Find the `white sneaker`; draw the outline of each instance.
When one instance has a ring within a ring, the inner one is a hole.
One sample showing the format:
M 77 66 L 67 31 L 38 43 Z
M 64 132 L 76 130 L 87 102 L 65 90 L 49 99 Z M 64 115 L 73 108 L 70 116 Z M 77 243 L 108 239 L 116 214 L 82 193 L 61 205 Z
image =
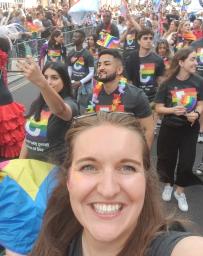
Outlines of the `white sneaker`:
M 197 142 L 199 143 L 203 143 L 203 132 L 200 132 L 198 138 Z
M 174 195 L 178 202 L 178 206 L 181 211 L 186 212 L 188 211 L 188 205 L 185 194 L 184 193 L 178 194 L 175 190 Z
M 201 176 L 203 175 L 203 162 L 201 163 L 200 164 L 195 172 L 196 175 Z
M 171 200 L 172 190 L 173 192 L 173 187 L 169 185 L 165 185 L 164 189 L 162 193 L 162 199 L 165 201 L 170 201 Z

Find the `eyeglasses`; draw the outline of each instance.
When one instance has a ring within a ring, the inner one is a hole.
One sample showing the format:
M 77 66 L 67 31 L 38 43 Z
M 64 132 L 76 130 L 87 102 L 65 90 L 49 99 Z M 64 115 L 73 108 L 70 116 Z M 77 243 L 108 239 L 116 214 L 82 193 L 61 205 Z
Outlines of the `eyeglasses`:
M 145 40 L 153 40 L 153 37 L 151 36 L 143 36 L 142 39 Z

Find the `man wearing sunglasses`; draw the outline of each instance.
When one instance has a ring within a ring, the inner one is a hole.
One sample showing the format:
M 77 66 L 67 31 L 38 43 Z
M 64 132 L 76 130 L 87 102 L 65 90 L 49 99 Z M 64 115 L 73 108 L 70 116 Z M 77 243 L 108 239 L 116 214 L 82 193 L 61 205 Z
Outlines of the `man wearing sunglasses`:
M 156 94 L 157 88 L 162 78 L 164 71 L 165 67 L 162 58 L 153 52 L 153 40 L 154 32 L 149 29 L 144 29 L 138 33 L 137 39 L 139 44 L 139 50 L 132 53 L 129 57 L 127 61 L 126 68 L 127 75 L 129 79 L 132 83 L 136 85 L 143 90 L 148 97 L 150 103 L 153 102 L 154 98 Z

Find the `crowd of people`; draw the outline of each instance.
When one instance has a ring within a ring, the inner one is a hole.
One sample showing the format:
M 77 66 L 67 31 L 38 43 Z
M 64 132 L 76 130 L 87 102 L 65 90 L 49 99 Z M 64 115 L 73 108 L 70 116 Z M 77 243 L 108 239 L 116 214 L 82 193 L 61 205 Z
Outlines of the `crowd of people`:
M 27 13 L 20 7 L 13 13 L 3 14 L 0 22 L 16 22 L 28 28 L 30 23 L 36 24 L 42 37 L 47 28 L 53 27 L 48 33 L 47 42 L 41 47 L 38 64 L 31 56 L 19 60 L 17 66 L 28 80 L 39 89 L 40 95 L 33 101 L 27 114 L 23 118 L 23 106 L 13 101 L 6 82 L 7 74 L 6 69 L 11 42 L 7 35 L 0 34 L 0 75 L 0 139 L 0 161 L 15 159 L 34 159 L 59 166 L 57 173 L 57 183 L 51 194 L 40 230 L 34 231 L 38 238 L 31 251 L 15 251 L 1 236 L 0 226 L 0 245 L 6 247 L 6 255 L 79 256 L 104 255 L 113 256 L 117 255 L 142 256 L 163 255 L 174 256 L 182 254 L 186 255 L 201 255 L 203 250 L 203 238 L 186 231 L 183 223 L 177 220 L 167 220 L 161 200 L 167 202 L 171 201 L 173 191 L 179 209 L 186 213 L 189 208 L 185 188 L 192 185 L 202 184 L 203 168 L 203 158 L 197 170 L 193 170 L 196 153 L 196 142 L 203 142 L 203 24 L 202 18 L 172 9 L 171 12 L 149 13 L 130 7 L 123 16 L 118 8 L 102 8 L 99 14 L 93 14 L 88 22 L 95 26 L 95 33 L 86 35 L 82 29 L 75 29 L 72 37 L 73 49 L 68 49 L 64 46 L 63 31 L 73 29 L 74 25 L 68 13 L 68 4 L 63 4 L 60 8 L 44 10 L 41 6 Z M 160 127 L 157 137 L 157 171 L 152 170 L 150 158 L 151 150 L 158 123 Z M 26 224 L 17 216 L 19 227 Z M 161 184 L 158 180 L 163 183 L 163 192 Z

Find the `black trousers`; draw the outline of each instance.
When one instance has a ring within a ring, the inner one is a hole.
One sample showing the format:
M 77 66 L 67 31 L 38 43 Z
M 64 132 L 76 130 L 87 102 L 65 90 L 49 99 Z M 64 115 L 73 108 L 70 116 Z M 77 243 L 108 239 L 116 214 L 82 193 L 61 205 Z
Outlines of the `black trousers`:
M 201 180 L 193 174 L 192 169 L 194 164 L 196 153 L 196 145 L 200 126 L 198 121 L 192 126 L 188 125 L 180 127 L 169 127 L 163 123 L 161 126 L 158 138 L 157 145 L 157 157 L 158 155 L 157 164 L 157 168 L 161 181 L 165 183 L 175 184 L 179 186 L 184 187 L 192 185 L 202 184 Z M 177 172 L 175 176 L 176 165 L 177 163 Z

